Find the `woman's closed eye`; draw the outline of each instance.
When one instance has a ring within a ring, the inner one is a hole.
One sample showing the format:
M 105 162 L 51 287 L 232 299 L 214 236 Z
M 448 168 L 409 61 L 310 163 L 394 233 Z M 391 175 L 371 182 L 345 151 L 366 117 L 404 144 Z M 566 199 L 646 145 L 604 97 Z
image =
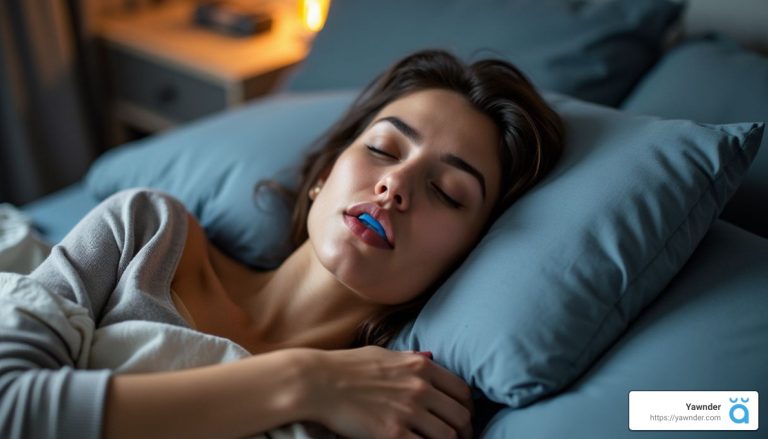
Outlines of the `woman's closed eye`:
M 365 144 L 366 148 L 373 154 L 378 156 L 385 157 L 397 160 L 398 158 L 392 154 L 389 153 L 375 146 L 370 144 Z
M 437 185 L 433 183 L 431 183 L 432 188 L 434 189 L 440 199 L 444 202 L 449 206 L 456 209 L 463 207 L 463 205 L 456 200 L 450 196 Z

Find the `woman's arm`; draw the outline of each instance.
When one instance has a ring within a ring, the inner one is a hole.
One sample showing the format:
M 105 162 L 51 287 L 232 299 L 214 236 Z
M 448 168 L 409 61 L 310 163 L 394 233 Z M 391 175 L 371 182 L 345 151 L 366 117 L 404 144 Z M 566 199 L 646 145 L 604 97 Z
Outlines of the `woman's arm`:
M 421 355 L 391 351 L 370 346 L 358 349 L 331 351 L 298 348 L 258 355 L 237 362 L 177 372 L 116 376 L 111 381 L 107 397 L 105 438 L 160 437 L 240 437 L 257 434 L 292 422 L 315 421 L 348 438 L 471 438 L 471 399 L 469 389 L 461 380 Z
M 301 420 L 303 415 L 299 404 L 302 384 L 303 356 L 301 350 L 283 350 L 255 356 L 236 362 L 181 371 L 134 375 L 120 375 L 113 377 L 109 385 L 105 413 L 105 438 L 164 438 L 173 437 L 196 438 L 228 438 L 243 437 Z
M 180 255 L 186 233 L 186 211 L 180 203 L 160 194 L 141 191 L 127 191 L 109 198 L 89 212 L 34 272 L 27 276 L 7 274 L 0 281 L 0 438 L 46 437 L 69 438 L 97 438 L 103 428 L 103 411 L 111 372 L 107 370 L 87 370 L 94 327 L 141 317 L 163 322 L 184 324 L 169 299 L 167 304 L 146 294 L 157 290 L 158 279 L 171 279 L 175 260 L 171 255 Z M 124 294 L 114 293 L 121 286 Z M 147 268 L 137 274 L 138 267 Z

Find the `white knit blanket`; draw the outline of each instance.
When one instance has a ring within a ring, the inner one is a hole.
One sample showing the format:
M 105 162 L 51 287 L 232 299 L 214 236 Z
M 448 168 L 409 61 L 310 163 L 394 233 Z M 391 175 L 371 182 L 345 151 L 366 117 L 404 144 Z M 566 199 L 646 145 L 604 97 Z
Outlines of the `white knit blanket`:
M 50 250 L 50 245 L 40 238 L 33 228 L 29 219 L 20 211 L 12 205 L 7 203 L 0 203 L 0 272 L 6 271 L 20 273 L 30 273 L 47 256 Z

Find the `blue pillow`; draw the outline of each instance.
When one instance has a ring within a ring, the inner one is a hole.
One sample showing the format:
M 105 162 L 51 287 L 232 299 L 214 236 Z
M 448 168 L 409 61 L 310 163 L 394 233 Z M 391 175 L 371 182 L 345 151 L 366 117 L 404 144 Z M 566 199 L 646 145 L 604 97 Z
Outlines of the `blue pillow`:
M 432 351 L 436 359 L 454 370 L 496 402 L 518 408 L 563 388 L 581 373 L 606 349 L 683 265 L 739 183 L 759 145 L 763 125 L 747 124 L 716 126 L 632 116 L 613 110 L 564 98 L 549 99 L 565 121 L 567 134 L 565 155 L 551 174 L 502 216 L 457 272 L 442 286 L 411 326 L 401 333 L 392 347 Z
M 628 430 L 628 391 L 633 390 L 688 390 L 757 391 L 761 396 L 768 392 L 768 352 L 764 345 L 768 337 L 768 321 L 765 316 L 768 305 L 766 290 L 768 283 L 768 242 L 724 221 L 716 221 L 687 264 L 671 282 L 659 299 L 646 309 L 622 338 L 582 377 L 564 392 L 523 409 L 505 409 L 496 415 L 482 436 L 486 439 L 507 439 L 525 431 L 525 438 L 589 438 L 634 439 L 658 435 Z M 764 432 L 706 431 L 675 431 L 661 437 L 688 439 L 722 439 L 766 436 Z M 768 410 L 752 410 L 750 422 L 765 426 L 768 421 Z M 726 420 L 731 403 L 724 399 L 722 414 Z
M 743 48 L 733 41 L 721 36 L 714 36 L 685 42 L 669 53 L 643 80 L 622 105 L 624 110 L 638 114 L 656 115 L 661 117 L 689 119 L 707 123 L 728 123 L 746 121 L 768 121 L 768 57 Z M 743 183 L 723 212 L 723 218 L 764 237 L 768 237 L 768 146 L 767 136 L 762 147 Z
M 326 25 L 316 38 L 309 54 L 285 88 L 295 91 L 360 87 L 399 58 L 422 48 L 445 48 L 465 58 L 481 59 L 490 56 L 506 59 L 519 67 L 541 88 L 565 93 L 579 98 L 609 105 L 618 105 L 634 84 L 657 59 L 667 29 L 679 16 L 682 5 L 665 0 L 616 0 L 608 2 L 589 2 L 569 0 L 491 0 L 475 1 L 453 0 L 333 0 Z
M 517 407 L 561 388 L 589 366 L 669 280 L 684 263 L 739 182 L 759 144 L 763 126 L 754 124 L 710 126 L 684 121 L 667 121 L 638 117 L 563 97 L 547 96 L 564 120 L 568 131 L 565 155 L 549 177 L 505 212 L 456 273 L 436 293 L 414 323 L 400 334 L 391 347 L 433 351 L 436 360 L 453 370 L 493 400 Z M 87 186 L 101 197 L 131 186 L 152 186 L 177 196 L 200 218 L 208 233 L 244 261 L 276 261 L 285 251 L 279 245 L 287 231 L 287 213 L 278 202 L 266 210 L 253 207 L 251 192 L 257 180 L 277 175 L 287 179 L 310 139 L 342 113 L 353 97 L 351 93 L 272 98 L 159 137 L 118 149 L 98 161 L 88 175 Z
M 225 252 L 250 265 L 268 268 L 274 267 L 287 256 L 290 249 L 285 245 L 289 234 L 286 226 L 291 216 L 277 197 L 270 197 L 271 191 L 262 192 L 254 204 L 254 185 L 262 179 L 275 178 L 288 186 L 292 183 L 297 162 L 312 141 L 323 133 L 347 107 L 355 96 L 352 92 L 340 93 L 318 93 L 299 96 L 285 95 L 263 99 L 260 103 L 214 116 L 160 135 L 121 146 L 104 154 L 93 164 L 85 178 L 87 190 L 101 200 L 120 190 L 133 187 L 152 187 L 173 195 L 182 201 L 190 212 L 201 222 L 211 240 Z

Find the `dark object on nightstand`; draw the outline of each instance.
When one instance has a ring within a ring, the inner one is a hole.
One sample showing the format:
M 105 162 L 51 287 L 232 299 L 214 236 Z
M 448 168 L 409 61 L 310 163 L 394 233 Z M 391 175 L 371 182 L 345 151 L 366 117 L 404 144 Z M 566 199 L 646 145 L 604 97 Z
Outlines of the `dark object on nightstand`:
M 193 23 L 230 35 L 243 37 L 253 35 L 257 33 L 268 31 L 272 25 L 272 17 L 266 13 L 247 9 L 242 6 L 224 1 L 214 1 L 202 3 L 195 8 L 193 16 Z

